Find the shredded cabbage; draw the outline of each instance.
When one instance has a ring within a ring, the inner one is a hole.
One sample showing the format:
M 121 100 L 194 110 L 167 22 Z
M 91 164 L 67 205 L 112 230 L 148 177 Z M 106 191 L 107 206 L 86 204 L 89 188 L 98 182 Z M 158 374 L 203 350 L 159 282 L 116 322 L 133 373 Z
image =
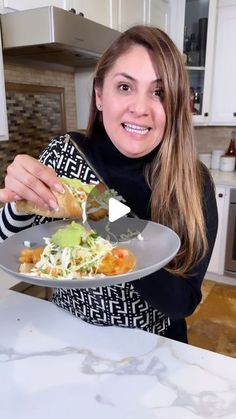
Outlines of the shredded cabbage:
M 50 238 L 44 238 L 46 245 L 40 259 L 36 264 L 32 271 L 43 277 L 55 279 L 69 279 L 85 277 L 94 277 L 102 260 L 106 254 L 112 250 L 115 246 L 95 233 L 88 236 L 83 243 L 75 246 L 62 248 L 52 242 Z

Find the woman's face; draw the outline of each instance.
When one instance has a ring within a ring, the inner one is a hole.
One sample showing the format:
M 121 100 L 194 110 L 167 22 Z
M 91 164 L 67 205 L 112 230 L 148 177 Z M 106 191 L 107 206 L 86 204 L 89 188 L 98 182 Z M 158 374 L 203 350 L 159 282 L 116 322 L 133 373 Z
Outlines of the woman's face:
M 162 140 L 166 122 L 166 115 L 162 103 L 162 83 L 154 68 L 147 50 L 141 46 L 132 46 L 127 53 L 121 55 L 107 74 L 102 88 L 95 88 L 96 98 L 96 105 L 102 109 L 103 122 L 106 132 L 117 149 L 123 154 L 128 157 L 140 157 L 145 155 L 152 151 Z

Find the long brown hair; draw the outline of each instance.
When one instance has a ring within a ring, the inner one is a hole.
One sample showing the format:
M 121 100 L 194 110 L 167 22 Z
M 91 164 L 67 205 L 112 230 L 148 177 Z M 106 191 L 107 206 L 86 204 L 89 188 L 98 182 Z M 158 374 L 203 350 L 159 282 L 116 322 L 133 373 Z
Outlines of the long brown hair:
M 107 73 L 121 55 L 125 53 L 134 45 L 142 45 L 147 49 L 153 64 L 158 71 L 163 83 L 163 105 L 166 115 L 166 125 L 162 141 L 157 154 L 150 166 L 146 168 L 146 178 L 152 190 L 151 199 L 151 219 L 170 227 L 178 234 L 181 240 L 181 248 L 174 260 L 168 265 L 168 270 L 179 275 L 184 275 L 202 258 L 207 249 L 207 244 L 203 211 L 201 201 L 201 168 L 197 156 L 193 135 L 192 117 L 189 104 L 189 85 L 188 76 L 180 53 L 168 35 L 156 27 L 136 26 L 129 29 L 120 36 L 103 55 L 97 66 L 94 79 L 93 89 L 87 133 L 88 138 L 99 131 L 103 135 L 105 131 L 100 113 L 97 109 L 95 99 L 95 87 L 102 87 Z

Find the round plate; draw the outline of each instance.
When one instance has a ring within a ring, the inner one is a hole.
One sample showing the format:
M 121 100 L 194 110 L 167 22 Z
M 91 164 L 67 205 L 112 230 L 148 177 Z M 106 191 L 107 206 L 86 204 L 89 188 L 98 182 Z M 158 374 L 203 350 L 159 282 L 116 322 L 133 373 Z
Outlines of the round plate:
M 72 220 L 67 220 L 51 222 L 37 226 L 31 227 L 13 235 L 0 244 L 0 267 L 7 272 L 22 281 L 35 285 L 62 288 L 91 288 L 119 284 L 139 279 L 152 273 L 162 268 L 175 256 L 179 249 L 180 245 L 180 240 L 177 234 L 169 228 L 160 224 L 149 221 L 141 232 L 143 240 L 139 240 L 137 236 L 141 224 L 143 226 L 143 220 L 125 217 L 122 217 L 119 221 L 118 234 L 122 234 L 123 241 L 117 245 L 130 249 L 136 256 L 136 265 L 134 270 L 126 274 L 112 276 L 75 279 L 50 279 L 19 273 L 19 264 L 18 259 L 25 241 L 29 241 L 33 247 L 44 246 L 44 237 L 51 237 L 56 230 L 71 223 Z M 128 241 L 124 241 L 125 234 Z M 97 221 L 96 226 L 101 223 Z

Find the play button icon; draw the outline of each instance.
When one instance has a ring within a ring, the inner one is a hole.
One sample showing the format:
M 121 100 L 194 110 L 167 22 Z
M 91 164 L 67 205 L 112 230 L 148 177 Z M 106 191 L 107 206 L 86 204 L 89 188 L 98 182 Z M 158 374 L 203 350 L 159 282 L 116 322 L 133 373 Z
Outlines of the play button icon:
M 129 213 L 131 210 L 128 206 L 122 203 L 114 198 L 110 198 L 108 202 L 109 205 L 108 210 L 109 210 L 108 215 L 109 222 L 113 222 L 119 219 Z
M 128 243 L 126 242 L 132 239 L 137 239 L 145 228 L 148 222 L 147 220 L 140 219 L 136 216 L 134 218 L 134 213 L 132 209 L 121 201 L 121 199 L 116 199 L 116 194 L 113 198 L 106 190 L 102 189 L 93 188 L 87 198 L 84 214 L 84 224 L 93 230 L 100 236 L 106 240 L 108 240 L 113 243 L 123 242 Z

